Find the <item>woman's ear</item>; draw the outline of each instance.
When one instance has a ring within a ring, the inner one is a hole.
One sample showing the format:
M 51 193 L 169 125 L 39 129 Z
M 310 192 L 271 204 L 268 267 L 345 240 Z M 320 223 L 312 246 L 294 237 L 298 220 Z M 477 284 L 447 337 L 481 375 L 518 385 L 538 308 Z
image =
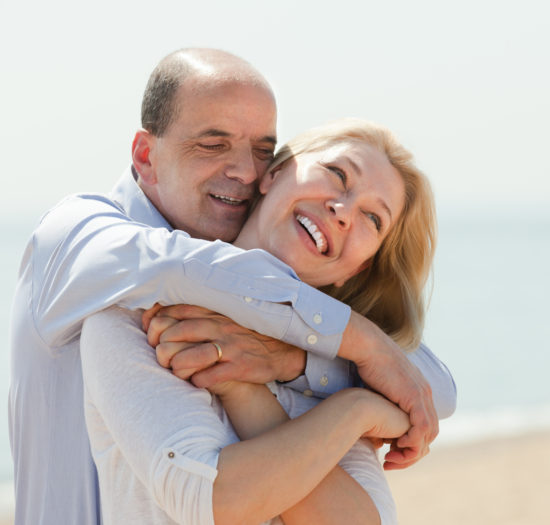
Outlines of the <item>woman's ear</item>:
M 132 158 L 133 164 L 140 177 L 143 182 L 149 185 L 154 185 L 157 181 L 156 176 L 151 161 L 151 151 L 155 137 L 144 129 L 137 131 L 132 144 Z
M 266 194 L 272 185 L 276 177 L 278 172 L 282 169 L 283 165 L 281 164 L 271 170 L 267 171 L 262 177 L 259 184 L 259 190 L 261 194 Z
M 344 277 L 333 283 L 334 286 L 338 288 L 343 286 L 349 279 L 370 267 L 370 266 L 372 262 L 372 258 L 363 263 L 354 271 Z

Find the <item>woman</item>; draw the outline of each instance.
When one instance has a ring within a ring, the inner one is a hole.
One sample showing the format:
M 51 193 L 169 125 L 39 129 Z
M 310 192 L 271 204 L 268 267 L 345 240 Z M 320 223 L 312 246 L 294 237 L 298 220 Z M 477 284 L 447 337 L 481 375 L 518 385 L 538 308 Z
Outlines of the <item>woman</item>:
M 393 404 L 365 389 L 345 390 L 316 405 L 281 387 L 275 392 L 292 416 L 305 412 L 291 422 L 266 386 L 227 383 L 215 389 L 225 410 L 220 407 L 218 399 L 166 375 L 164 370 L 150 369 L 151 355 L 132 356 L 138 365 L 132 388 L 117 389 L 128 363 L 119 346 L 143 346 L 143 337 L 135 329 L 131 337 L 116 328 L 127 314 L 112 311 L 97 324 L 93 317 L 83 328 L 82 360 L 87 394 L 86 412 L 91 443 L 100 478 L 104 522 L 131 521 L 171 524 L 169 516 L 192 523 L 259 523 L 280 514 L 286 523 L 354 523 L 391 523 L 395 518 L 388 490 L 371 447 L 359 442 L 342 463 L 359 480 L 359 484 L 336 464 L 361 436 L 388 439 L 402 435 L 409 427 L 407 416 Z M 428 183 L 411 162 L 411 157 L 385 129 L 359 121 L 341 121 L 298 137 L 281 150 L 259 186 L 263 196 L 235 243 L 243 248 L 264 248 L 294 268 L 300 278 L 314 286 L 332 286 L 352 306 L 373 319 L 404 346 L 415 346 L 420 338 L 423 319 L 422 290 L 431 264 L 433 243 L 433 206 Z M 136 403 L 136 412 L 121 419 L 116 407 L 120 395 L 139 399 L 141 381 L 157 381 L 159 389 L 167 390 L 159 407 Z M 87 352 L 87 333 L 109 333 L 109 344 L 118 345 L 117 352 Z M 131 434 L 142 425 L 145 445 L 125 444 L 125 433 Z M 159 442 L 165 443 L 163 454 L 144 467 L 142 458 L 157 451 Z M 180 404 L 177 398 L 183 390 L 198 400 L 193 406 Z M 159 410 L 172 415 L 169 423 L 153 426 Z M 367 476 L 356 467 L 357 461 L 371 461 Z M 244 441 L 237 442 L 226 416 Z M 120 487 L 133 487 L 121 495 Z M 163 510 L 154 507 L 155 500 Z

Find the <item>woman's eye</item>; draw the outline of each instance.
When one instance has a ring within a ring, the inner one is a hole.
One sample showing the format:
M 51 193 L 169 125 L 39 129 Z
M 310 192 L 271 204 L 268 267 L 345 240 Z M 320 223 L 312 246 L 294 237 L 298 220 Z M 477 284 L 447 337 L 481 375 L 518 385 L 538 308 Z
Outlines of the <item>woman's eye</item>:
M 379 232 L 381 229 L 382 225 L 381 220 L 379 216 L 373 213 L 367 212 L 366 215 L 371 222 L 375 225 L 376 230 Z
M 347 176 L 345 172 L 340 168 L 336 166 L 328 165 L 327 168 L 328 169 L 337 175 L 342 181 L 345 187 L 347 180 Z

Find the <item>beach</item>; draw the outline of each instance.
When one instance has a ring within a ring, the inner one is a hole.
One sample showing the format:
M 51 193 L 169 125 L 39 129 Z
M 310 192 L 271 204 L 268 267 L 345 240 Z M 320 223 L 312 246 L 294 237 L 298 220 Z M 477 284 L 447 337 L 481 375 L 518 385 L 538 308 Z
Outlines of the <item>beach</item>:
M 400 525 L 548 525 L 550 521 L 550 432 L 540 432 L 517 436 L 458 445 L 436 447 L 426 458 L 407 470 L 388 472 L 388 478 L 397 506 Z
M 407 470 L 388 472 L 388 478 L 397 506 L 400 525 L 548 525 L 550 521 L 550 510 L 547 501 L 550 495 L 550 432 L 546 431 L 510 437 L 449 446 L 438 446 L 424 459 Z M 13 525 L 12 509 L 3 508 L 4 513 L 0 518 L 0 525 Z

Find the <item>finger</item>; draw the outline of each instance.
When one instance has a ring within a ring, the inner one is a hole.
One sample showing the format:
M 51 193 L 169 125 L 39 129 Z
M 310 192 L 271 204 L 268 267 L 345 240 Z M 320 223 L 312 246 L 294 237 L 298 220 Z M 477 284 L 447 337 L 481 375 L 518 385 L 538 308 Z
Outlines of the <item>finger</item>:
M 385 460 L 390 462 L 399 464 L 408 462 L 413 460 L 416 458 L 420 458 L 424 455 L 420 449 L 414 449 L 410 448 L 400 449 L 395 448 L 391 447 L 393 448 L 385 454 Z
M 166 342 L 164 343 L 159 343 L 155 348 L 156 356 L 158 363 L 162 366 L 166 368 L 172 368 L 172 360 L 176 355 L 183 354 L 189 344 L 185 342 Z
M 161 342 L 170 341 L 202 342 L 220 338 L 221 336 L 219 324 L 215 321 L 203 318 L 199 319 L 193 319 L 178 321 L 162 332 L 160 339 Z
M 155 303 L 150 309 L 144 311 L 142 315 L 142 329 L 146 332 L 148 331 L 149 325 L 151 320 L 162 307 L 163 306 L 159 303 Z
M 159 310 L 159 315 L 161 315 L 176 318 L 180 320 L 187 319 L 198 318 L 202 318 L 207 317 L 212 315 L 216 315 L 216 313 L 208 309 L 193 305 L 180 304 L 178 305 L 174 305 L 166 306 Z
M 202 370 L 211 366 L 217 362 L 219 358 L 219 355 L 217 350 L 213 343 L 209 342 L 208 343 L 194 344 L 191 346 L 187 346 L 180 351 L 172 355 L 170 365 L 174 371 L 181 369 L 189 369 Z M 178 345 L 182 343 L 166 343 Z
M 418 454 L 412 454 L 407 459 L 405 451 L 401 456 L 399 453 L 401 451 L 394 450 L 388 459 L 389 452 L 386 456 L 385 461 L 383 466 L 385 470 L 399 470 L 407 468 L 413 465 L 429 453 L 429 447 L 425 447 L 427 448 Z
M 400 437 L 397 444 L 400 448 L 421 448 L 430 444 L 436 438 L 439 428 L 438 420 L 430 424 L 427 419 L 423 419 L 420 423 L 413 424 L 407 433 Z M 411 416 L 411 423 L 412 421 L 413 413 Z
M 189 380 L 189 378 L 198 370 L 194 369 L 180 369 L 176 370 L 172 370 L 173 375 L 183 380 Z
M 179 322 L 179 320 L 168 317 L 164 317 L 154 316 L 150 321 L 148 330 L 147 335 L 147 341 L 152 347 L 156 347 L 160 341 L 162 333 L 170 327 Z
M 387 471 L 394 470 L 402 470 L 407 468 L 415 464 L 417 460 L 406 463 L 399 464 L 388 462 L 384 462 L 383 467 L 383 469 Z
M 235 379 L 238 375 L 238 369 L 232 362 L 221 362 L 217 364 L 199 372 L 198 372 L 191 377 L 191 382 L 196 386 L 200 388 L 209 388 L 216 384 Z

